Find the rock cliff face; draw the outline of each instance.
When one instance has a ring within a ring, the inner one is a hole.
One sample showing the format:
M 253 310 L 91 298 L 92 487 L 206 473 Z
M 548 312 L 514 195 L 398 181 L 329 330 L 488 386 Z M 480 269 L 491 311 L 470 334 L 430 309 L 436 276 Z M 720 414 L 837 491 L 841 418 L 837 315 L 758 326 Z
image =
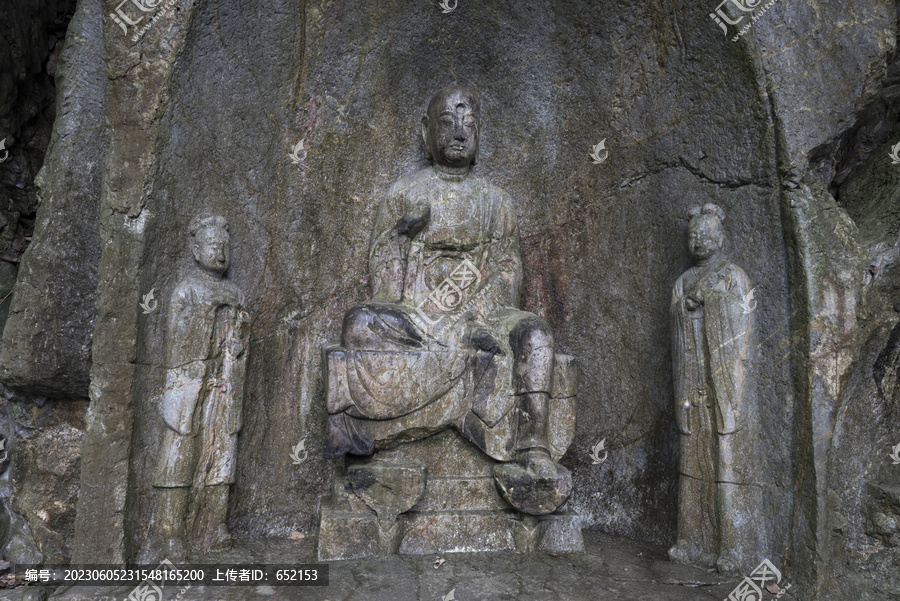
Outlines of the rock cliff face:
M 133 25 L 115 23 L 99 0 L 79 0 L 61 51 L 38 44 L 66 9 L 51 1 L 42 12 L 13 11 L 0 27 L 40 33 L 0 50 L 3 77 L 15 72 L 15 83 L 0 87 L 0 138 L 6 136 L 11 159 L 0 166 L 0 218 L 17 225 L 0 228 L 0 252 L 23 246 L 34 222 L 31 244 L 6 279 L 16 278 L 0 349 L 0 381 L 15 390 L 14 403 L 49 395 L 58 404 L 89 395 L 81 457 L 77 519 L 58 521 L 57 534 L 43 538 L 44 552 L 94 562 L 130 560 L 146 529 L 154 498 L 150 484 L 161 427 L 156 408 L 163 380 L 164 312 L 140 308 L 147 293 L 164 303 L 189 259 L 187 225 L 201 212 L 226 216 L 234 239 L 231 278 L 245 291 L 253 322 L 237 477 L 230 510 L 232 530 L 242 536 L 278 536 L 315 529 L 320 498 L 330 486 L 330 461 L 322 458 L 324 416 L 320 347 L 337 340 L 343 312 L 366 298 L 366 258 L 374 208 L 392 181 L 425 165 L 419 122 L 429 96 L 445 84 L 464 83 L 480 92 L 484 122 L 477 172 L 512 194 L 520 223 L 525 269 L 524 306 L 552 324 L 560 351 L 577 357 L 581 370 L 576 439 L 563 463 L 574 473 L 575 491 L 569 503 L 588 527 L 668 545 L 674 540 L 678 442 L 675 425 L 667 309 L 672 282 L 689 266 L 684 237 L 690 205 L 714 202 L 727 212 L 727 255 L 745 270 L 756 289 L 759 337 L 754 355 L 765 455 L 757 474 L 765 502 L 753 527 L 762 530 L 771 561 L 784 567 L 807 597 L 840 598 L 839 582 L 852 583 L 856 597 L 900 588 L 886 576 L 869 582 L 861 574 L 887 575 L 897 561 L 894 493 L 900 474 L 887 455 L 900 440 L 897 400 L 898 207 L 898 173 L 888 154 L 898 140 L 897 7 L 885 0 L 743 3 L 720 5 L 736 26 L 715 24 L 715 2 L 464 2 L 446 15 L 434 3 L 278 0 L 251 6 L 237 0 L 164 0 L 144 14 L 125 6 Z M 24 461 L 16 504 L 37 534 L 39 458 L 17 438 L 12 462 Z M 594 466 L 589 451 L 605 438 L 609 460 Z M 293 466 L 290 449 L 304 440 L 310 459 Z M 602 139 L 609 156 L 596 164 L 588 154 Z M 70 507 L 73 496 L 62 484 L 52 493 Z M 54 89 L 45 72 L 55 66 L 55 111 L 48 105 Z M 81 435 L 58 426 L 69 442 Z
M 97 124 L 82 119 L 84 110 L 74 109 L 61 90 L 72 88 L 67 75 L 72 58 L 72 28 L 66 29 L 76 9 L 75 0 L 49 0 L 36 2 L 10 1 L 0 6 L 0 110 L 0 244 L 0 329 L 9 335 L 0 342 L 0 381 L 25 389 L 20 395 L 0 386 L 0 425 L 6 440 L 2 454 L 15 458 L 11 469 L 1 462 L 0 491 L 3 555 L 9 562 L 60 561 L 70 556 L 80 473 L 79 445 L 84 432 L 85 401 L 69 399 L 86 395 L 97 262 L 99 258 L 96 200 L 88 203 L 90 150 L 58 140 L 77 129 L 89 130 Z M 68 400 L 47 400 L 48 391 Z M 97 131 L 94 142 L 102 140 L 102 132 Z
M 7 2 L 2 9 L 4 35 L 12 43 L 0 50 L 4 82 L 0 92 L 0 138 L 6 138 L 10 159 L 0 165 L 0 222 L 0 274 L 19 265 L 15 293 L 0 307 L 8 335 L 0 341 L 0 378 L 11 385 L 35 393 L 85 397 L 87 393 L 93 309 L 100 252 L 97 224 L 100 172 L 105 133 L 102 122 L 103 86 L 100 58 L 101 39 L 96 34 L 79 36 L 77 31 L 84 18 L 76 18 L 65 42 L 66 24 L 75 12 L 75 1 Z M 38 217 L 34 214 L 39 204 L 43 209 Z

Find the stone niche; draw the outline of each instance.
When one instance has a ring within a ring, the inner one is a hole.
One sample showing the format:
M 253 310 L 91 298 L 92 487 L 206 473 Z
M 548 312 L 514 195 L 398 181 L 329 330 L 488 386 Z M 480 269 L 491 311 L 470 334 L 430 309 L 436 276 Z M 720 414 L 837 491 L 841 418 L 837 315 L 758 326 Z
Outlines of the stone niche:
M 427 94 L 456 81 L 480 92 L 485 134 L 476 171 L 510 192 L 519 219 L 525 287 L 521 305 L 550 324 L 560 353 L 576 357 L 580 366 L 576 430 L 562 462 L 573 474 L 574 491 L 566 506 L 588 528 L 668 546 L 676 539 L 678 458 L 667 313 L 672 283 L 689 265 L 683 237 L 688 206 L 715 202 L 728 216 L 727 254 L 745 270 L 757 293 L 760 444 L 768 453 L 755 476 L 763 502 L 753 527 L 766 535 L 765 557 L 782 568 L 805 598 L 839 598 L 842 586 L 856 599 L 897 572 L 897 470 L 887 455 L 900 441 L 896 379 L 897 215 L 898 170 L 888 157 L 900 135 L 896 6 L 883 0 L 808 3 L 776 2 L 733 43 L 709 17 L 716 3 L 597 2 L 593 0 L 466 2 L 446 15 L 433 2 L 291 0 L 160 3 L 147 30 L 122 32 L 99 0 L 79 0 L 56 70 L 58 112 L 34 202 L 10 192 L 31 187 L 38 166 L 22 167 L 24 137 L 5 112 L 31 110 L 29 102 L 0 98 L 0 127 L 13 155 L 0 166 L 0 183 L 17 213 L 37 207 L 33 240 L 21 260 L 0 348 L 0 379 L 31 394 L 90 398 L 79 463 L 66 457 L 65 484 L 80 464 L 77 516 L 39 544 L 78 563 L 132 562 L 155 512 L 152 476 L 162 432 L 155 397 L 164 378 L 164 311 L 141 311 L 145 294 L 168 299 L 188 258 L 182 249 L 190 220 L 203 211 L 224 216 L 236 231 L 230 276 L 244 292 L 252 321 L 244 413 L 227 525 L 237 538 L 285 538 L 294 530 L 312 536 L 321 521 L 335 524 L 322 556 L 348 556 L 345 528 L 366 532 L 366 551 L 469 548 L 451 539 L 453 519 L 505 523 L 473 537 L 484 548 L 561 548 L 557 534 L 575 526 L 569 521 L 515 516 L 486 481 L 488 461 L 450 429 L 400 448 L 384 449 L 368 464 L 326 460 L 322 449 L 327 417 L 321 348 L 332 342 L 348 309 L 369 299 L 364 267 L 378 199 L 395 180 L 424 166 L 420 122 Z M 368 477 L 390 458 L 403 485 L 422 494 L 382 508 Z M 61 487 L 20 489 L 20 509 L 28 520 L 50 500 L 71 504 L 76 491 Z M 0 51 L 4 68 L 23 50 L 16 40 Z M 591 459 L 590 450 L 605 439 L 610 455 L 601 465 Z M 454 507 L 441 504 L 450 485 L 466 490 Z M 0 26 L 30 31 L 24 10 Z M 295 465 L 290 452 L 305 440 L 309 458 Z M 592 162 L 589 152 L 602 140 L 608 153 Z M 12 451 L 13 471 L 24 466 Z

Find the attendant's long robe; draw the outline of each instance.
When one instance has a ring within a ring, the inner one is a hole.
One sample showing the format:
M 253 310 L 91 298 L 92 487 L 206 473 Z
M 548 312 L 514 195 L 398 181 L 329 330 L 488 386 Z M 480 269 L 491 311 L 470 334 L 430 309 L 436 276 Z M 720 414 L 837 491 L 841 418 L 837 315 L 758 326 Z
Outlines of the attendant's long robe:
M 679 542 L 689 541 L 701 563 L 708 563 L 723 554 L 741 553 L 734 548 L 753 533 L 748 530 L 759 527 L 744 522 L 756 509 L 745 506 L 754 495 L 751 489 L 760 459 L 755 451 L 755 431 L 750 426 L 755 417 L 747 360 L 751 342 L 751 321 L 754 302 L 750 298 L 750 283 L 745 273 L 738 267 L 724 260 L 704 268 L 693 268 L 677 279 L 670 304 L 676 419 L 681 433 L 680 482 L 678 533 Z M 696 296 L 699 289 L 704 302 L 694 309 L 688 309 L 689 296 Z
M 154 482 L 155 487 L 205 486 L 234 483 L 237 437 L 242 424 L 242 403 L 249 338 L 249 317 L 242 307 L 242 293 L 232 282 L 216 280 L 204 274 L 184 281 L 174 290 L 168 309 L 167 337 L 168 351 L 165 389 L 160 402 L 160 414 L 165 425 Z

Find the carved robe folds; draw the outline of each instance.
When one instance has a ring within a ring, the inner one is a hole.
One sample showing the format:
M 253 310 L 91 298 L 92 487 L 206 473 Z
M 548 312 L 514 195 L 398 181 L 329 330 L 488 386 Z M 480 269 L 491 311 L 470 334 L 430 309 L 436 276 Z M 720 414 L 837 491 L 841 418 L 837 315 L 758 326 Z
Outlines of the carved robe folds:
M 451 426 L 491 457 L 499 461 L 511 461 L 517 449 L 517 395 L 533 392 L 550 393 L 548 450 L 555 461 L 563 454 L 574 436 L 574 365 L 569 357 L 554 355 L 551 329 L 539 317 L 515 308 L 521 277 L 517 227 L 508 194 L 473 175 L 455 177 L 427 168 L 396 183 L 378 210 L 370 252 L 370 269 L 374 301 L 352 309 L 343 322 L 342 344 L 325 348 L 328 429 L 325 456 L 366 455 L 401 441 L 420 439 Z M 412 239 L 398 232 L 395 224 L 406 214 L 421 212 L 426 205 L 431 211 L 427 226 Z M 477 342 L 487 335 L 496 348 L 480 348 Z
M 190 282 L 187 286 L 179 287 L 173 295 L 169 316 L 170 367 L 167 371 L 165 392 L 160 404 L 161 416 L 166 426 L 153 485 L 159 487 L 207 486 L 234 483 L 237 435 L 241 427 L 242 402 L 249 333 L 249 316 L 241 308 L 238 296 Z
M 748 354 L 751 348 L 752 322 L 751 288 L 747 275 L 738 267 L 720 258 L 712 265 L 692 269 L 679 277 L 674 287 L 670 309 L 677 423 L 681 434 L 680 487 L 677 553 L 672 554 L 674 559 L 710 567 L 718 564 L 723 571 L 732 571 L 755 561 L 756 544 L 761 526 L 750 519 L 758 513 L 758 492 L 753 485 L 761 458 L 756 448 L 756 408 L 748 370 Z M 702 305 L 691 301 L 697 296 L 703 299 Z
M 473 175 L 453 178 L 429 168 L 397 183 L 379 209 L 369 257 L 374 300 L 350 310 L 344 320 L 341 344 L 325 347 L 327 426 L 325 456 L 360 455 L 368 459 L 349 459 L 336 470 L 332 496 L 323 505 L 319 536 L 319 558 L 326 560 L 395 552 L 416 554 L 455 551 L 570 551 L 583 549 L 578 516 L 566 511 L 553 513 L 571 492 L 571 478 L 564 468 L 547 477 L 530 476 L 513 462 L 526 449 L 541 448 L 555 462 L 565 453 L 575 434 L 576 370 L 572 358 L 554 353 L 552 331 L 541 318 L 515 308 L 521 276 L 517 228 L 508 195 Z M 397 230 L 404 214 L 428 214 L 428 223 L 412 237 Z M 535 395 L 546 401 L 525 405 Z

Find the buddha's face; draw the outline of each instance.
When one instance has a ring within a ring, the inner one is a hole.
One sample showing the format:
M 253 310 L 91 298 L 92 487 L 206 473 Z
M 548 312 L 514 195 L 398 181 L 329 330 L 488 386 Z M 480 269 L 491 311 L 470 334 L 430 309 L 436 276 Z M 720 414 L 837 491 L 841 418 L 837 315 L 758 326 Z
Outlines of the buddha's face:
M 701 216 L 691 220 L 688 229 L 688 245 L 691 255 L 697 260 L 704 260 L 713 256 L 721 250 L 723 245 L 724 237 L 718 218 L 713 216 Z
M 216 275 L 224 275 L 230 264 L 230 235 L 226 230 L 220 227 L 206 227 L 197 232 L 192 247 L 192 252 L 196 261 L 205 270 Z
M 423 134 L 428 151 L 435 162 L 444 166 L 457 168 L 466 167 L 474 163 L 478 150 L 479 140 L 477 107 L 474 99 L 464 89 L 450 88 L 438 101 L 433 103 L 423 124 Z

